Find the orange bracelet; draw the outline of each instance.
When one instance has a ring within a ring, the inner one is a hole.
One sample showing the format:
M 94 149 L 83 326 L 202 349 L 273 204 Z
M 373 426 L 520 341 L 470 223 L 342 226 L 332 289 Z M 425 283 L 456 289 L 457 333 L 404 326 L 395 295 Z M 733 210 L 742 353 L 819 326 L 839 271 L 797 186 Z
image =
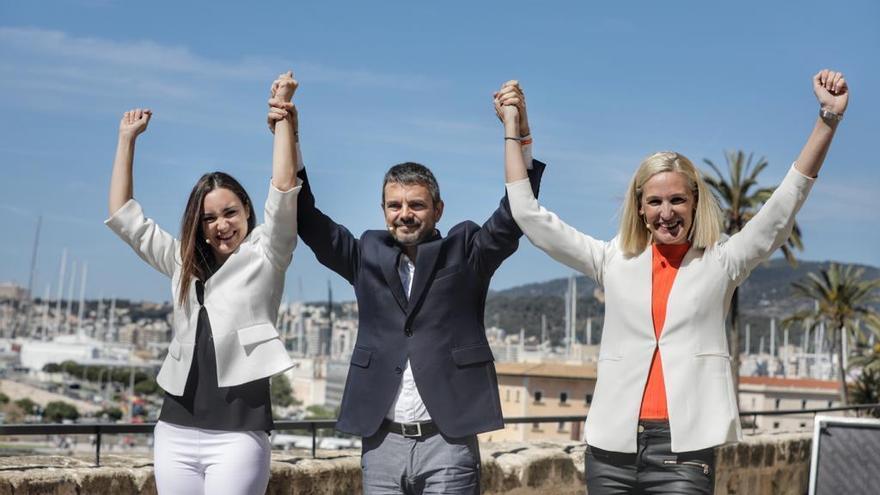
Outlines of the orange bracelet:
M 523 146 L 527 145 L 532 144 L 533 141 L 532 138 L 527 138 L 529 139 L 522 139 L 520 140 L 520 144 Z

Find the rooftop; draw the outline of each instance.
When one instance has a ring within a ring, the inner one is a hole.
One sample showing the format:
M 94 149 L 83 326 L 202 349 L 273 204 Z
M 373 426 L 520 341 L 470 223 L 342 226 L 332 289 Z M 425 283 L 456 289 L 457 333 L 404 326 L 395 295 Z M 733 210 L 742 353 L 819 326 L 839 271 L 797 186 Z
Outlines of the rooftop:
M 522 376 L 556 378 L 583 379 L 591 379 L 595 380 L 597 372 L 595 364 L 581 364 L 543 363 L 519 363 L 499 362 L 495 364 L 497 374 L 507 376 Z
M 838 390 L 839 386 L 838 381 L 803 378 L 791 378 L 760 376 L 740 376 L 740 383 L 746 385 L 752 385 L 777 388 L 817 389 L 828 390 Z

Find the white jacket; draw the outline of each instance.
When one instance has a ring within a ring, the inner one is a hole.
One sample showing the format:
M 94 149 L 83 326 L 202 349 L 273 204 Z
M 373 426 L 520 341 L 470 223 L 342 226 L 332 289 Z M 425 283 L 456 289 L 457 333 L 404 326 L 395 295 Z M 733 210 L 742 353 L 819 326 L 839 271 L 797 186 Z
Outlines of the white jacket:
M 669 295 L 666 320 L 658 342 L 655 338 L 652 319 L 652 249 L 646 249 L 635 257 L 624 257 L 617 238 L 609 242 L 594 239 L 574 229 L 537 203 L 526 180 L 507 184 L 510 204 L 515 220 L 532 243 L 558 261 L 591 277 L 605 290 L 605 317 L 598 366 L 597 384 L 585 427 L 585 441 L 599 449 L 635 454 L 637 447 L 637 427 L 641 403 L 655 345 L 659 345 L 667 396 L 672 452 L 692 451 L 741 440 L 742 436 L 731 372 L 730 358 L 725 331 L 725 321 L 733 291 L 758 264 L 784 243 L 789 236 L 797 212 L 803 203 L 814 181 L 792 168 L 773 195 L 742 231 L 706 249 L 691 248 L 684 257 Z
M 283 193 L 271 185 L 265 207 L 264 223 L 254 228 L 238 248 L 205 283 L 204 302 L 210 320 L 216 356 L 218 385 L 222 387 L 234 386 L 279 373 L 294 366 L 275 328 L 278 311 L 283 292 L 285 272 L 291 261 L 296 241 L 296 204 L 301 185 Z M 183 395 L 186 381 L 192 363 L 199 309 L 194 282 L 190 286 L 187 304 L 180 306 L 178 284 L 181 266 L 179 241 L 145 216 L 138 202 L 132 198 L 104 223 L 123 239 L 147 263 L 170 278 L 173 297 L 173 334 L 165 360 L 157 377 L 158 385 L 173 395 Z

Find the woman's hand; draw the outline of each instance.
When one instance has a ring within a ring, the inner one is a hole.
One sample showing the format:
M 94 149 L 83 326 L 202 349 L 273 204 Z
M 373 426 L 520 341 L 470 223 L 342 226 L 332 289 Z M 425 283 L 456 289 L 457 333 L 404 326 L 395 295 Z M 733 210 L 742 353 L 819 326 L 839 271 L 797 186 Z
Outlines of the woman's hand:
M 120 122 L 119 129 L 119 137 L 122 138 L 134 139 L 146 130 L 152 114 L 151 109 L 142 109 L 138 108 L 125 112 Z
M 817 177 L 829 149 L 839 123 L 840 118 L 830 118 L 820 115 L 816 120 L 814 128 L 796 161 L 795 166 L 800 172 L 808 177 Z M 813 89 L 822 109 L 842 117 L 847 107 L 849 95 L 848 85 L 842 73 L 824 69 L 813 76 Z
M 282 74 L 272 83 L 271 94 L 272 99 L 276 99 L 285 102 L 290 102 L 295 91 L 298 86 L 298 82 L 293 77 L 292 71 L 287 72 Z
M 530 134 L 529 126 L 526 109 L 525 96 L 517 80 L 510 80 L 503 84 L 499 91 L 493 93 L 496 114 L 501 121 L 506 124 L 510 118 L 516 120 L 519 137 L 524 137 Z
M 295 186 L 296 180 L 298 129 L 298 122 L 296 109 L 291 100 L 298 85 L 291 71 L 282 74 L 272 83 L 269 103 L 269 110 L 267 121 L 270 129 L 275 135 L 273 145 L 273 164 L 272 185 L 282 191 L 288 191 Z
M 298 82 L 294 79 L 291 70 L 286 73 L 282 74 L 272 83 L 269 102 L 269 110 L 267 118 L 267 123 L 271 132 L 275 133 L 275 126 L 277 122 L 283 119 L 289 118 L 296 134 L 298 130 L 298 116 L 297 111 L 294 105 L 291 101 L 293 95 L 298 86 Z
M 124 113 L 119 125 L 119 137 L 111 175 L 109 198 L 109 212 L 111 216 L 129 200 L 133 197 L 133 182 L 132 171 L 136 137 L 145 131 L 152 115 L 152 110 L 137 108 Z
M 823 69 L 813 77 L 813 89 L 817 99 L 821 107 L 836 114 L 842 115 L 845 111 L 848 104 L 849 90 L 845 79 L 842 73 L 833 71 L 827 69 Z

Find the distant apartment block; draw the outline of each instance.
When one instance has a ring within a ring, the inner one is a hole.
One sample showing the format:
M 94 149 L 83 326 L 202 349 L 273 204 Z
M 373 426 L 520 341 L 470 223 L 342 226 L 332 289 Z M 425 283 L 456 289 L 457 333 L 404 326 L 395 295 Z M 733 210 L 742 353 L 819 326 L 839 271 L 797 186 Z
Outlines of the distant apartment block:
M 11 282 L 0 282 L 0 300 L 20 301 L 26 299 L 27 295 L 27 289 Z
M 839 405 L 839 387 L 836 381 L 801 378 L 791 378 L 760 376 L 740 376 L 740 395 L 739 399 L 741 411 L 764 411 L 810 409 L 834 407 Z M 773 416 L 744 417 L 747 432 L 750 426 L 757 431 L 768 432 L 783 432 L 810 429 L 813 425 L 813 413 Z
M 583 419 L 575 422 L 553 423 L 535 423 L 508 425 L 502 430 L 480 434 L 480 440 L 486 441 L 580 440 L 582 434 L 582 423 L 592 401 L 596 380 L 596 364 L 524 363 L 497 362 L 496 366 L 503 417 L 566 416 L 578 416 Z

